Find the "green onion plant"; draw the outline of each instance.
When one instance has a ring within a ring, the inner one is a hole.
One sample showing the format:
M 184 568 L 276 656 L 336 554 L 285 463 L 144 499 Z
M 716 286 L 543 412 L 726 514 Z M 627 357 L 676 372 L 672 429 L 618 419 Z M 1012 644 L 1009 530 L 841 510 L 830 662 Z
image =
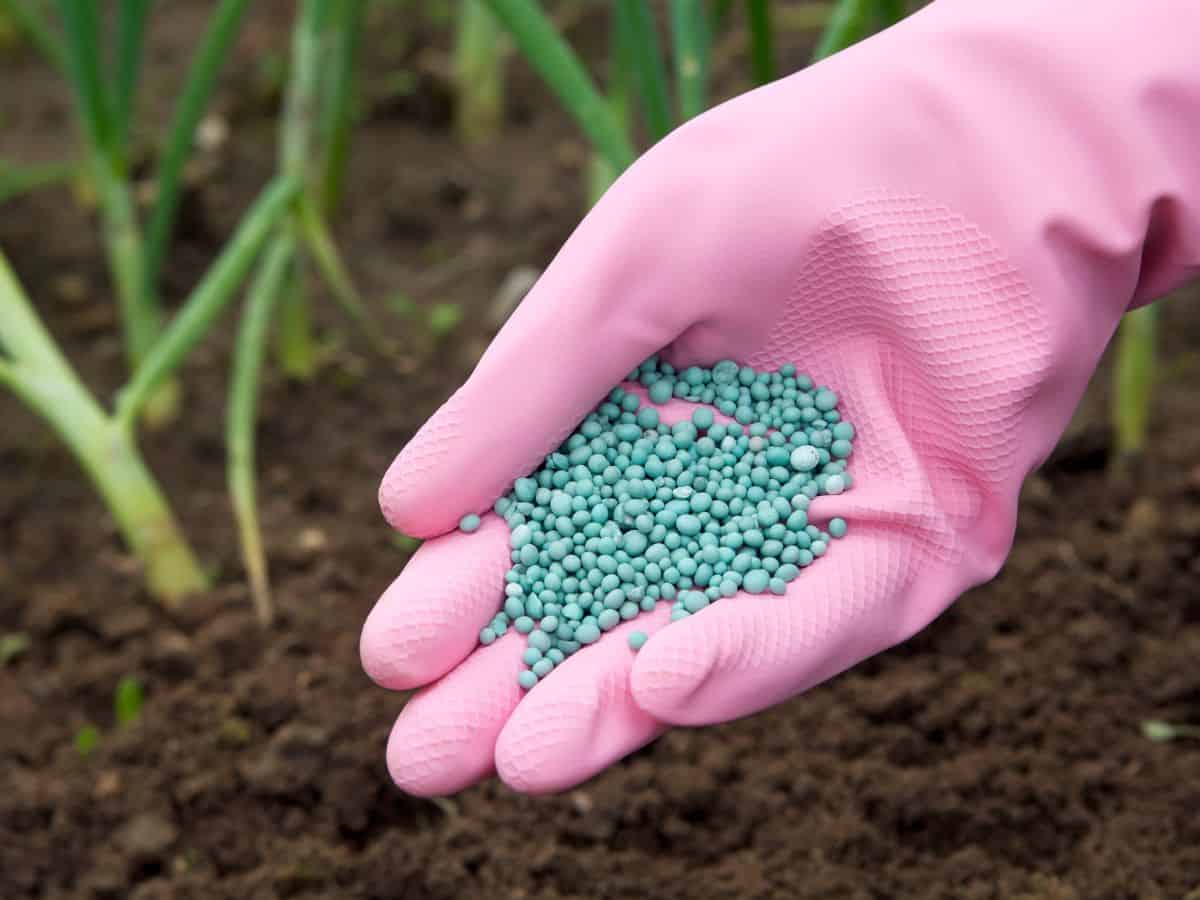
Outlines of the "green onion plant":
M 73 95 L 86 170 L 98 198 L 109 268 L 118 304 L 129 370 L 136 371 L 151 352 L 165 321 L 159 297 L 161 269 L 176 219 L 185 163 L 191 154 L 197 127 L 209 103 L 219 69 L 228 56 L 249 0 L 219 0 L 189 67 L 179 103 L 166 133 L 153 177 L 156 195 L 147 223 L 142 222 L 136 205 L 132 169 L 137 94 L 150 0 L 117 0 L 112 27 L 101 20 L 102 5 L 89 0 L 55 0 L 62 37 L 53 29 L 36 0 L 2 0 L 16 10 L 26 30 L 51 61 L 62 69 Z M 146 407 L 146 419 L 154 425 L 168 421 L 177 414 L 178 390 L 173 380 L 162 383 Z
M 1196 739 L 1200 738 L 1200 725 L 1177 724 L 1159 720 L 1147 720 L 1142 723 L 1142 733 L 1148 739 L 1157 743 L 1162 743 L 1185 738 Z
M 136 101 L 150 0 L 114 0 L 112 22 L 101 22 L 103 6 L 90 0 L 54 0 L 58 21 L 52 20 L 39 0 L 0 0 L 0 6 L 69 82 L 82 141 L 81 162 L 22 168 L 0 164 L 0 199 L 85 171 L 95 189 L 130 371 L 128 381 L 109 405 L 87 388 L 49 333 L 21 284 L 0 251 L 0 384 L 13 391 L 58 434 L 81 464 L 111 512 L 153 595 L 169 604 L 205 586 L 205 576 L 167 500 L 136 446 L 138 421 L 161 420 L 175 412 L 177 393 L 170 388 L 182 363 L 230 301 L 249 283 L 230 381 L 227 416 L 227 477 L 257 611 L 264 623 L 272 616 L 254 489 L 254 428 L 264 352 L 272 324 L 280 336 L 281 360 L 287 373 L 308 376 L 315 366 L 305 272 L 310 268 L 324 277 L 332 295 L 381 349 L 389 349 L 370 322 L 325 221 L 340 195 L 354 113 L 355 69 L 366 0 L 301 0 L 292 35 L 291 67 L 280 125 L 278 173 L 264 189 L 225 247 L 169 322 L 159 302 L 162 273 L 168 261 L 186 163 L 218 77 L 238 35 L 249 0 L 217 0 L 194 54 L 172 120 L 154 160 L 154 202 L 144 223 L 135 202 L 132 169 Z
M 509 48 L 501 27 L 483 0 L 460 0 L 456 28 L 454 55 L 454 82 L 456 98 L 455 123 L 460 140 L 469 147 L 486 145 L 496 137 L 502 127 L 505 107 L 505 64 Z
M 134 676 L 126 675 L 119 680 L 114 692 L 114 719 L 118 727 L 130 727 L 137 724 L 141 717 L 145 701 L 145 693 L 141 682 Z
M 1113 463 L 1119 467 L 1137 459 L 1144 450 L 1150 419 L 1150 412 L 1157 370 L 1158 305 L 1148 305 L 1127 313 L 1119 326 L 1113 377 L 1111 418 L 1113 423 L 1114 448 Z
M 659 140 L 680 123 L 704 111 L 709 105 L 714 35 L 729 22 L 736 4 L 731 0 L 711 4 L 698 0 L 669 0 L 666 26 L 670 40 L 660 40 L 660 28 L 649 0 L 613 0 L 607 90 L 601 91 L 578 55 L 536 0 L 482 0 L 508 31 L 527 63 L 541 76 L 592 145 L 593 159 L 588 171 L 589 201 L 593 203 L 635 158 L 639 126 L 650 140 Z M 902 18 L 908 12 L 904 0 L 841 0 L 833 6 L 813 59 L 821 59 Z M 771 4 L 766 0 L 745 0 L 744 7 L 750 38 L 750 70 L 756 84 L 776 78 L 775 41 Z
M 283 175 L 303 187 L 291 215 L 279 225 L 260 264 L 247 298 L 237 340 L 226 408 L 227 479 L 238 527 L 242 554 L 258 616 L 265 625 L 273 619 L 265 552 L 257 512 L 254 440 L 258 392 L 271 322 L 277 325 L 277 352 L 281 369 L 290 377 L 306 379 L 315 375 L 319 356 L 312 332 L 310 270 L 320 274 L 332 296 L 383 356 L 392 351 L 368 314 L 325 221 L 340 198 L 351 128 L 354 123 L 356 65 L 366 0 L 302 0 L 292 34 L 289 78 L 279 128 L 279 169 Z
M 110 510 L 131 552 L 142 564 L 147 585 L 154 595 L 169 604 L 205 586 L 207 580 L 159 485 L 142 458 L 136 441 L 137 421 L 157 389 L 173 375 L 231 299 L 278 222 L 293 203 L 299 185 L 282 176 L 267 187 L 244 218 L 238 230 L 145 357 L 112 405 L 107 408 L 87 387 L 52 338 L 4 256 L 0 251 L 0 384 L 9 389 L 54 430 L 76 457 Z

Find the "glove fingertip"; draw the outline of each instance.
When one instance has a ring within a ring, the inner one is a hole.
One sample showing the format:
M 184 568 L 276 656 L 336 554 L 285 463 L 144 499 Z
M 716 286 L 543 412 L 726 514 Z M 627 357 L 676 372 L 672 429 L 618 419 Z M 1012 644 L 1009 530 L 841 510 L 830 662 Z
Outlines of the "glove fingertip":
M 454 508 L 454 472 L 458 463 L 454 450 L 461 447 L 463 426 L 466 417 L 461 389 L 430 417 L 391 463 L 381 483 L 378 496 L 380 508 L 386 520 L 397 530 L 414 537 L 427 538 L 445 532 L 456 519 L 470 510 Z
M 360 656 L 364 670 L 380 686 L 394 690 L 410 689 L 430 682 L 447 673 L 477 646 L 479 632 L 495 614 L 502 597 L 503 578 L 509 564 L 508 531 L 504 522 L 494 515 L 486 515 L 473 533 L 457 532 L 427 541 L 415 552 L 399 576 L 387 588 L 365 620 L 359 643 Z
M 709 676 L 713 668 L 713 655 L 697 645 L 690 634 L 700 622 L 685 621 L 673 623 L 651 638 L 638 653 L 631 672 L 630 685 L 634 700 L 641 709 L 663 722 L 678 725 L 694 724 L 703 718 L 696 715 L 692 700 Z

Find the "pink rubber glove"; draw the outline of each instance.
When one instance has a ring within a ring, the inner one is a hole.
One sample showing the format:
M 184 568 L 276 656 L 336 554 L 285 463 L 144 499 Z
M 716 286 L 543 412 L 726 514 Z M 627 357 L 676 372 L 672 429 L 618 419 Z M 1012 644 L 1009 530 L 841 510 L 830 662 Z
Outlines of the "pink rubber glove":
M 1046 0 L 940 0 L 903 24 L 818 66 L 729 102 L 672 133 L 629 171 L 578 228 L 467 381 L 400 454 L 381 487 L 382 509 L 395 528 L 428 539 L 368 618 L 361 644 L 364 667 L 379 684 L 400 690 L 429 684 L 405 705 L 388 742 L 388 766 L 398 785 L 418 795 L 454 792 L 493 772 L 522 792 L 560 790 L 587 778 L 672 726 L 714 723 L 750 714 L 808 689 L 923 628 L 965 590 L 994 576 L 1011 547 L 1020 481 L 1051 451 L 1124 310 L 1169 290 L 1200 263 L 1200 4 L 1095 0 L 1086 7 Z M 840 393 L 846 417 L 857 426 L 853 491 L 813 503 L 813 519 L 844 516 L 851 533 L 793 583 L 785 597 L 738 595 L 666 627 L 666 602 L 573 656 L 525 695 L 516 683 L 524 638 L 512 631 L 487 649 L 476 649 L 477 632 L 496 613 L 509 560 L 506 525 L 490 513 L 476 534 L 449 533 L 464 513 L 483 511 L 565 437 L 590 408 L 644 358 L 663 347 L 679 366 L 730 357 L 763 368 L 790 362 Z M 637 655 L 624 639 L 635 628 L 652 635 Z

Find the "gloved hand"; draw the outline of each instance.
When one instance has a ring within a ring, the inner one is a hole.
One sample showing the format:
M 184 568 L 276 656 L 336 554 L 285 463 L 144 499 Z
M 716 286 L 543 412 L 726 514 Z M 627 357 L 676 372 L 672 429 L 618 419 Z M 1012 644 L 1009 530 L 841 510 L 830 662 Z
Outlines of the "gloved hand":
M 361 638 L 363 666 L 385 688 L 424 688 L 404 706 L 387 746 L 390 771 L 401 788 L 420 795 L 454 792 L 496 770 L 510 786 L 532 792 L 563 789 L 587 778 L 672 726 L 714 723 L 754 713 L 811 687 L 920 630 L 968 588 L 993 576 L 1011 547 L 1020 481 L 1053 448 L 1123 311 L 1172 287 L 1200 262 L 1200 63 L 1192 45 L 1200 26 L 1200 7 L 1191 4 L 1097 0 L 1086 9 L 1042 0 L 939 0 L 901 25 L 806 71 L 743 96 L 681 127 L 643 157 L 586 217 L 462 387 L 430 420 L 390 467 L 379 494 L 387 520 L 407 534 L 429 538 L 372 611 Z M 811 518 L 845 517 L 851 532 L 778 597 L 737 595 L 667 627 L 667 602 L 568 659 L 526 695 L 517 684 L 523 638 L 513 632 L 480 650 L 476 636 L 497 610 L 509 558 L 507 526 L 490 512 L 476 534 L 451 533 L 462 514 L 483 511 L 562 440 L 613 385 L 660 347 L 677 366 L 733 358 L 762 369 L 790 362 L 840 393 L 845 416 L 857 426 L 853 491 L 813 503 Z M 634 628 L 652 635 L 637 655 L 623 637 Z

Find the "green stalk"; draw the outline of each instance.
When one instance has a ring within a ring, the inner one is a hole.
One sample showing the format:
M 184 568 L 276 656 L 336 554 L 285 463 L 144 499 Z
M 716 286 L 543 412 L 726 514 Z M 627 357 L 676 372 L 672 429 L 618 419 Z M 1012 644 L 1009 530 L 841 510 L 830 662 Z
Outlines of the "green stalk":
M 143 291 L 144 247 L 135 214 L 132 193 L 128 182 L 116 174 L 104 159 L 96 159 L 92 168 L 94 182 L 99 190 L 103 237 L 118 303 L 127 361 L 131 372 L 135 372 L 151 352 L 160 336 L 162 323 L 161 311 Z M 147 402 L 144 409 L 146 422 L 152 427 L 161 427 L 176 417 L 180 401 L 180 388 L 176 382 L 164 382 Z
M 117 420 L 125 427 L 130 427 L 155 389 L 178 368 L 191 350 L 208 331 L 214 320 L 235 294 L 267 239 L 287 212 L 299 189 L 299 183 L 287 176 L 277 176 L 263 191 L 244 217 L 235 234 L 140 365 L 118 399 Z
M 460 139 L 469 146 L 478 146 L 491 142 L 501 130 L 504 114 L 504 50 L 500 25 L 482 0 L 462 0 L 458 20 L 454 62 L 456 90 L 456 125 Z
M 338 0 L 335 16 L 335 40 L 332 65 L 333 75 L 329 82 L 329 89 L 323 111 L 322 140 L 325 149 L 320 182 L 320 209 L 326 216 L 335 209 L 340 198 L 347 159 L 351 129 L 354 125 L 358 60 L 366 5 L 365 0 Z
M 142 564 L 150 592 L 170 605 L 186 594 L 204 589 L 206 580 L 159 487 L 141 458 L 130 431 L 106 415 L 79 379 L 41 323 L 3 256 L 0 254 L 0 342 L 10 355 L 10 361 L 0 368 L 0 379 L 62 438 L 91 479 L 114 518 L 130 550 Z
M 1149 720 L 1142 723 L 1142 731 L 1144 736 L 1155 742 L 1165 742 L 1182 738 L 1200 738 L 1200 726 L 1183 724 L 1175 724 L 1159 720 Z
M 129 182 L 116 174 L 104 160 L 95 160 L 93 179 L 99 190 L 103 237 L 118 303 L 129 371 L 134 373 L 149 355 L 160 337 L 163 319 L 161 308 L 143 289 L 145 265 L 144 244 L 135 213 L 135 204 Z M 159 428 L 175 419 L 179 411 L 181 390 L 177 382 L 165 380 L 145 403 L 144 419 L 151 428 Z
M 255 443 L 259 378 L 265 353 L 266 338 L 276 302 L 282 291 L 289 268 L 295 256 L 295 247 L 289 232 L 283 229 L 267 249 L 248 294 L 237 337 L 227 410 L 226 434 L 227 456 L 227 479 L 239 531 L 243 561 L 249 577 L 256 612 L 262 625 L 269 625 L 274 617 L 267 566 L 256 504 Z
M 1158 306 L 1148 305 L 1129 312 L 1123 318 L 1119 327 L 1115 369 L 1112 413 L 1115 429 L 1117 461 L 1125 460 L 1141 454 L 1145 447 L 1156 369 L 1156 357 Z
M 312 141 L 317 114 L 317 88 L 322 62 L 322 34 L 329 12 L 330 0 L 302 0 L 301 10 L 293 30 L 290 75 L 280 127 L 280 170 L 295 181 L 307 187 Z M 316 348 L 311 331 L 311 316 L 308 293 L 303 282 L 303 264 L 299 259 L 291 277 L 284 303 L 279 340 L 279 362 L 289 377 L 305 380 L 312 377 L 317 367 Z
M 750 34 L 752 73 L 757 84 L 766 84 L 776 77 L 775 70 L 772 27 L 768 0 L 747 0 L 747 11 Z
M 278 364 L 287 378 L 304 381 L 314 377 L 318 362 L 318 350 L 312 327 L 311 306 L 305 279 L 305 261 L 302 254 L 297 254 L 297 258 L 292 266 L 283 289 L 283 300 L 280 308 L 276 350 Z
M 175 110 L 169 132 L 155 176 L 156 200 L 147 226 L 143 289 L 149 298 L 156 295 L 162 267 L 173 230 L 179 203 L 184 166 L 192 151 L 196 128 L 206 108 L 216 82 L 217 75 L 239 31 L 239 27 L 249 0 L 222 0 L 210 20 L 189 69 L 179 103 Z
M 664 137 L 674 125 L 671 108 L 666 70 L 651 8 L 645 0 L 617 0 L 615 11 L 619 27 L 632 51 L 635 65 L 634 70 L 639 88 L 642 108 L 651 137 L 657 141 Z
M 812 61 L 815 62 L 841 51 L 866 37 L 871 33 L 877 8 L 876 4 L 879 0 L 839 0 L 834 9 L 813 53 Z
M 393 349 L 382 336 L 382 331 L 374 320 L 350 276 L 347 268 L 334 240 L 321 216 L 312 203 L 302 196 L 296 213 L 299 230 L 312 259 L 340 307 L 361 329 L 364 335 L 377 351 L 386 356 L 393 354 Z
M 710 49 L 708 17 L 703 0 L 671 0 L 671 15 L 674 61 L 681 122 L 701 114 L 707 107 L 708 72 Z
M 144 256 L 142 241 L 135 216 L 134 203 L 128 183 L 115 172 L 110 164 L 102 159 L 96 159 L 92 168 L 93 178 L 99 193 L 105 247 L 115 287 L 124 335 L 127 360 L 132 372 L 145 359 L 158 337 L 160 326 L 159 312 L 155 306 L 143 302 L 142 279 Z
M 111 163 L 115 162 L 111 105 L 106 82 L 102 76 L 98 44 L 99 28 L 97 17 L 97 4 L 92 0 L 58 0 L 58 5 L 65 29 L 67 72 L 85 129 L 86 136 L 95 155 L 106 159 Z
M 22 166 L 16 166 L 0 161 L 0 204 L 14 197 L 49 186 L 70 180 L 80 173 L 80 163 L 73 161 L 65 161 Z
M 876 0 L 877 5 L 878 31 L 889 27 L 905 18 L 908 13 L 908 7 L 907 0 Z
M 120 0 L 118 12 L 115 89 L 114 96 L 115 141 L 119 147 L 125 148 L 128 143 L 143 52 L 145 26 L 150 0 Z
M 535 0 L 486 0 L 494 15 L 506 26 L 518 47 L 529 63 L 539 74 L 594 145 L 617 171 L 622 171 L 631 164 L 636 155 L 631 141 L 614 116 L 604 97 L 600 94 L 579 58 Z
M 634 68 L 632 48 L 628 44 L 624 30 L 615 15 L 610 18 L 610 25 L 607 102 L 614 118 L 627 136 L 632 135 L 633 123 L 630 76 Z M 593 150 L 587 172 L 587 200 L 589 208 L 595 205 L 622 172 L 597 150 Z
M 61 40 L 51 30 L 37 2 L 30 0 L 0 0 L 0 10 L 10 16 L 43 56 L 47 58 L 54 67 L 65 73 L 68 67 L 66 52 Z
M 331 0 L 302 0 L 301 12 L 293 32 L 290 75 L 281 124 L 280 161 L 282 172 L 302 181 L 307 168 L 317 114 L 317 87 L 323 59 L 322 46 L 322 34 L 328 15 Z
M 98 45 L 100 32 L 96 4 L 90 0 L 58 0 L 67 38 L 68 73 L 88 144 L 88 163 L 99 197 L 105 247 L 121 319 L 125 350 L 131 372 L 142 363 L 158 336 L 161 323 L 159 307 L 143 288 L 146 257 L 126 167 L 122 137 L 124 125 L 114 117 L 114 103 L 107 80 L 103 78 Z M 148 421 L 158 425 L 174 416 L 179 402 L 176 385 L 165 385 L 146 410 Z M 121 30 L 135 32 L 138 27 L 131 23 Z M 122 42 L 133 39 L 123 34 Z

